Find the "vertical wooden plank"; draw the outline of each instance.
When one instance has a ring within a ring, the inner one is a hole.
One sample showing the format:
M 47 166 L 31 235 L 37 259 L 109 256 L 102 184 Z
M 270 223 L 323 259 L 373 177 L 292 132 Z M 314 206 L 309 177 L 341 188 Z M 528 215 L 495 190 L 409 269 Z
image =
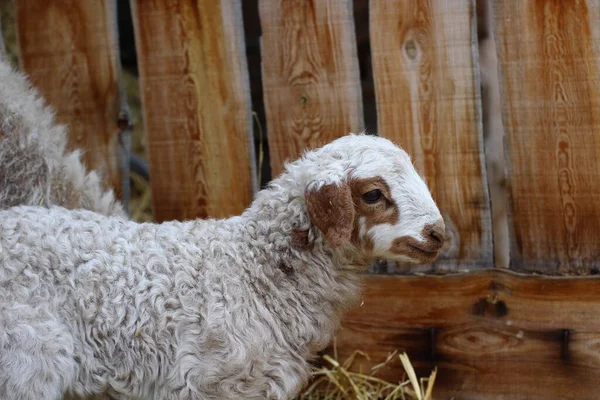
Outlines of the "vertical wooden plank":
M 226 217 L 240 213 L 251 201 L 256 185 L 248 76 L 243 35 L 240 0 L 162 0 L 152 1 L 132 0 L 144 118 L 147 136 L 155 217 L 159 221 L 173 219 L 186 219 L 200 217 Z
M 263 85 L 272 172 L 274 177 L 280 173 L 285 160 L 295 158 L 307 147 L 318 147 L 336 138 L 352 132 L 358 133 L 364 129 L 360 78 L 351 0 L 303 0 L 297 1 L 275 0 L 261 0 L 259 4 L 260 17 L 263 36 L 261 45 L 263 62 Z
M 16 0 L 17 39 L 20 47 L 20 65 L 51 106 L 56 110 L 57 122 L 68 126 L 70 147 L 84 150 L 83 159 L 88 169 L 94 169 L 102 174 L 107 185 L 115 189 L 116 194 L 120 197 L 122 188 L 118 160 L 118 123 L 121 101 L 119 90 L 120 65 L 118 55 L 115 0 L 58 0 L 52 1 Z
M 552 273 L 589 273 L 600 268 L 600 203 L 597 198 L 600 190 L 600 0 L 561 1 L 557 0 L 540 0 L 532 1 L 508 0 L 495 2 L 495 15 L 504 125 L 507 137 L 508 173 L 510 191 L 511 267 L 516 269 L 537 270 Z
M 484 267 L 493 265 L 491 218 L 483 152 L 479 87 L 479 75 L 477 61 L 475 7 L 473 0 L 392 0 L 371 2 L 370 18 L 373 70 L 376 92 L 379 132 L 402 146 L 412 155 L 416 167 L 424 176 L 444 216 L 449 236 L 443 255 L 435 264 L 424 268 L 448 269 Z

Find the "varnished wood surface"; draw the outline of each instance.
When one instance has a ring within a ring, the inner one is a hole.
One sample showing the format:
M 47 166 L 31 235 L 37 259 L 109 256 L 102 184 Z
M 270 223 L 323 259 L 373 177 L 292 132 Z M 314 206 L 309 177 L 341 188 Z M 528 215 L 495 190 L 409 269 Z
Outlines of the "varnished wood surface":
M 388 353 L 395 350 L 407 352 L 421 376 L 428 376 L 434 365 L 439 367 L 434 393 L 436 399 L 585 399 L 597 399 L 600 394 L 596 386 L 600 378 L 600 279 L 549 277 L 516 274 L 506 270 L 490 270 L 446 276 L 367 276 L 363 299 L 364 303 L 351 311 L 343 321 L 343 328 L 337 336 L 339 359 L 343 360 L 356 349 L 368 353 L 372 361 L 363 361 L 363 367 L 367 368 L 385 360 Z M 403 370 L 398 359 L 391 368 L 386 368 L 381 376 L 393 380 L 402 379 Z
M 370 33 L 379 131 L 381 135 L 391 139 L 406 149 L 412 157 L 418 170 L 423 174 L 444 216 L 449 237 L 442 257 L 433 265 L 424 269 L 448 270 L 491 266 L 493 262 L 491 219 L 482 140 L 478 65 L 474 45 L 476 36 L 475 7 L 472 0 L 393 0 L 370 2 Z
M 148 1 L 136 0 L 132 2 L 144 116 L 147 135 L 155 217 L 158 221 L 202 217 L 225 217 L 238 214 L 250 204 L 256 185 L 249 86 L 242 27 L 241 4 L 239 0 L 168 0 Z
M 352 16 L 352 0 L 316 0 L 298 1 L 276 0 L 259 0 L 262 34 L 261 43 L 264 98 L 273 177 L 281 172 L 285 159 L 296 159 L 304 149 L 319 147 L 336 138 L 352 132 L 357 133 L 363 130 L 363 112 L 354 23 Z
M 51 1 L 15 0 L 16 20 L 21 66 L 32 82 L 56 112 L 57 122 L 68 126 L 70 149 L 79 148 L 83 150 L 83 159 L 87 167 L 101 173 L 106 186 L 114 188 L 120 198 L 121 182 L 117 156 L 118 152 L 119 114 L 121 110 L 121 99 L 119 95 L 119 67 L 115 0 L 55 0 Z
M 521 270 L 541 270 L 552 273 L 587 274 L 600 268 L 600 203 L 597 196 L 600 191 L 600 15 L 600 0 L 563 1 L 559 0 L 540 0 L 532 1 L 508 0 L 494 2 L 497 47 L 503 108 L 503 117 L 508 155 L 508 174 L 511 208 L 509 219 L 511 234 L 511 267 Z

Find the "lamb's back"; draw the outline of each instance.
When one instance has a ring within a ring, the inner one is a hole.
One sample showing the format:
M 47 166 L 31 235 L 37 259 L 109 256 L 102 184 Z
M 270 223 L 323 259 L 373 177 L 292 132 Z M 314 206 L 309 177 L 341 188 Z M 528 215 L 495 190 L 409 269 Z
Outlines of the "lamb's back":
M 138 299 L 140 295 L 152 296 L 153 291 L 160 288 L 173 293 L 172 287 L 162 287 L 179 274 L 195 275 L 202 262 L 203 252 L 201 244 L 189 243 L 189 234 L 192 223 L 173 222 L 160 224 L 145 223 L 141 224 L 84 210 L 69 210 L 59 207 L 44 208 L 40 207 L 20 206 L 0 211 L 0 242 L 1 250 L 0 287 L 10 291 L 13 299 L 24 302 L 33 301 L 44 293 L 51 297 L 69 295 L 83 306 L 88 301 L 94 301 L 97 307 L 108 307 L 112 304 L 122 307 L 127 297 L 131 300 Z
M 127 239 L 134 227 L 121 219 L 107 218 L 89 211 L 71 211 L 58 207 L 45 208 L 43 207 L 19 206 L 0 211 L 0 238 L 2 267 L 0 271 L 0 283 L 4 285 L 11 283 L 15 285 L 27 283 L 32 290 L 39 286 L 51 285 L 57 288 L 66 285 L 73 286 L 73 280 L 79 271 L 85 270 L 86 263 L 95 261 L 109 265 L 113 262 L 111 252 L 119 242 L 120 238 Z M 35 276 L 39 281 L 30 282 Z

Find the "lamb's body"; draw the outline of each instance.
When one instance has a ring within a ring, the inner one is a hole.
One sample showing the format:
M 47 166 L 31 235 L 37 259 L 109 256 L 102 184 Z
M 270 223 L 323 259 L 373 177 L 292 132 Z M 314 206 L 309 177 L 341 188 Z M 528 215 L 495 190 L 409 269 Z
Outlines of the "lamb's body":
M 406 153 L 385 139 L 362 135 L 348 135 L 287 165 L 285 172 L 259 193 L 243 215 L 227 219 L 143 224 L 90 211 L 20 206 L 0 212 L 0 395 L 4 399 L 58 399 L 66 390 L 85 395 L 107 391 L 115 396 L 157 399 L 285 399 L 296 395 L 309 376 L 308 360 L 329 343 L 344 311 L 357 302 L 360 271 L 373 256 L 427 263 L 435 259 L 443 241 L 444 225 L 437 207 Z
M 36 382 L 35 377 L 27 374 L 45 373 L 56 379 L 67 379 L 62 389 L 70 387 L 81 393 L 116 389 L 130 395 L 159 399 L 226 398 L 284 398 L 286 394 L 296 392 L 308 377 L 306 358 L 329 342 L 337 324 L 340 308 L 350 306 L 358 293 L 355 275 L 332 263 L 326 253 L 294 251 L 288 242 L 293 224 L 281 224 L 282 219 L 303 224 L 301 215 L 283 215 L 270 196 L 262 196 L 272 205 L 247 211 L 252 215 L 218 220 L 139 224 L 86 211 L 68 211 L 62 208 L 19 207 L 0 212 L 1 229 L 0 278 L 0 334 L 25 335 L 31 346 L 39 346 L 39 369 L 23 374 L 17 364 L 32 358 L 10 352 L 0 353 L 0 370 L 7 369 L 8 363 L 24 382 Z M 24 399 L 50 395 L 42 382 L 38 388 L 33 383 Z M 32 313 L 25 326 L 21 319 L 24 313 Z M 0 392 L 11 393 L 0 381 Z M 5 336 L 0 336 L 0 348 L 5 347 Z M 47 369 L 46 360 L 56 363 Z M 260 210 L 262 217 L 257 219 L 255 211 Z

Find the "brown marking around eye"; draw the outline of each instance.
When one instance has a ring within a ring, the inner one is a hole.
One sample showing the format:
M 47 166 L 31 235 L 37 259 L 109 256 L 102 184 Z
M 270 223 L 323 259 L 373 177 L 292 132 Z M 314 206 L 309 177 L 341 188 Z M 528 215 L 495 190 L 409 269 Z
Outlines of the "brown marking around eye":
M 352 242 L 357 246 L 369 251 L 373 250 L 374 246 L 373 239 L 369 236 L 360 234 L 359 218 L 364 216 L 365 222 L 365 229 L 368 230 L 372 227 L 379 224 L 396 224 L 399 219 L 399 210 L 397 205 L 391 195 L 391 191 L 383 178 L 379 177 L 359 179 L 353 179 L 349 182 L 356 213 L 352 238 Z M 361 198 L 363 194 L 374 189 L 380 189 L 384 197 L 375 204 L 366 204 Z
M 361 217 L 365 218 L 365 229 L 368 230 L 375 225 L 382 224 L 396 224 L 399 219 L 399 209 L 391 195 L 391 190 L 383 178 L 379 177 L 361 179 L 352 179 L 348 184 L 336 185 L 325 185 L 316 191 L 309 191 L 305 193 L 307 202 L 307 210 L 313 224 L 322 231 L 331 245 L 339 247 L 348 235 L 352 243 L 356 246 L 368 252 L 372 252 L 374 248 L 373 239 L 368 235 L 361 235 L 359 223 Z M 292 234 L 292 244 L 299 249 L 310 250 L 313 244 L 310 242 L 308 230 L 293 229 Z M 367 204 L 362 199 L 362 194 L 378 188 L 382 193 L 382 199 L 374 204 Z M 346 198 L 352 199 L 346 203 Z
M 351 180 L 350 185 L 357 215 L 365 217 L 366 221 L 366 229 L 370 229 L 372 226 L 380 224 L 396 224 L 399 219 L 399 210 L 391 195 L 389 187 L 383 178 L 379 177 L 365 179 Z M 384 198 L 372 205 L 364 203 L 361 198 L 362 194 L 375 189 L 380 189 Z

